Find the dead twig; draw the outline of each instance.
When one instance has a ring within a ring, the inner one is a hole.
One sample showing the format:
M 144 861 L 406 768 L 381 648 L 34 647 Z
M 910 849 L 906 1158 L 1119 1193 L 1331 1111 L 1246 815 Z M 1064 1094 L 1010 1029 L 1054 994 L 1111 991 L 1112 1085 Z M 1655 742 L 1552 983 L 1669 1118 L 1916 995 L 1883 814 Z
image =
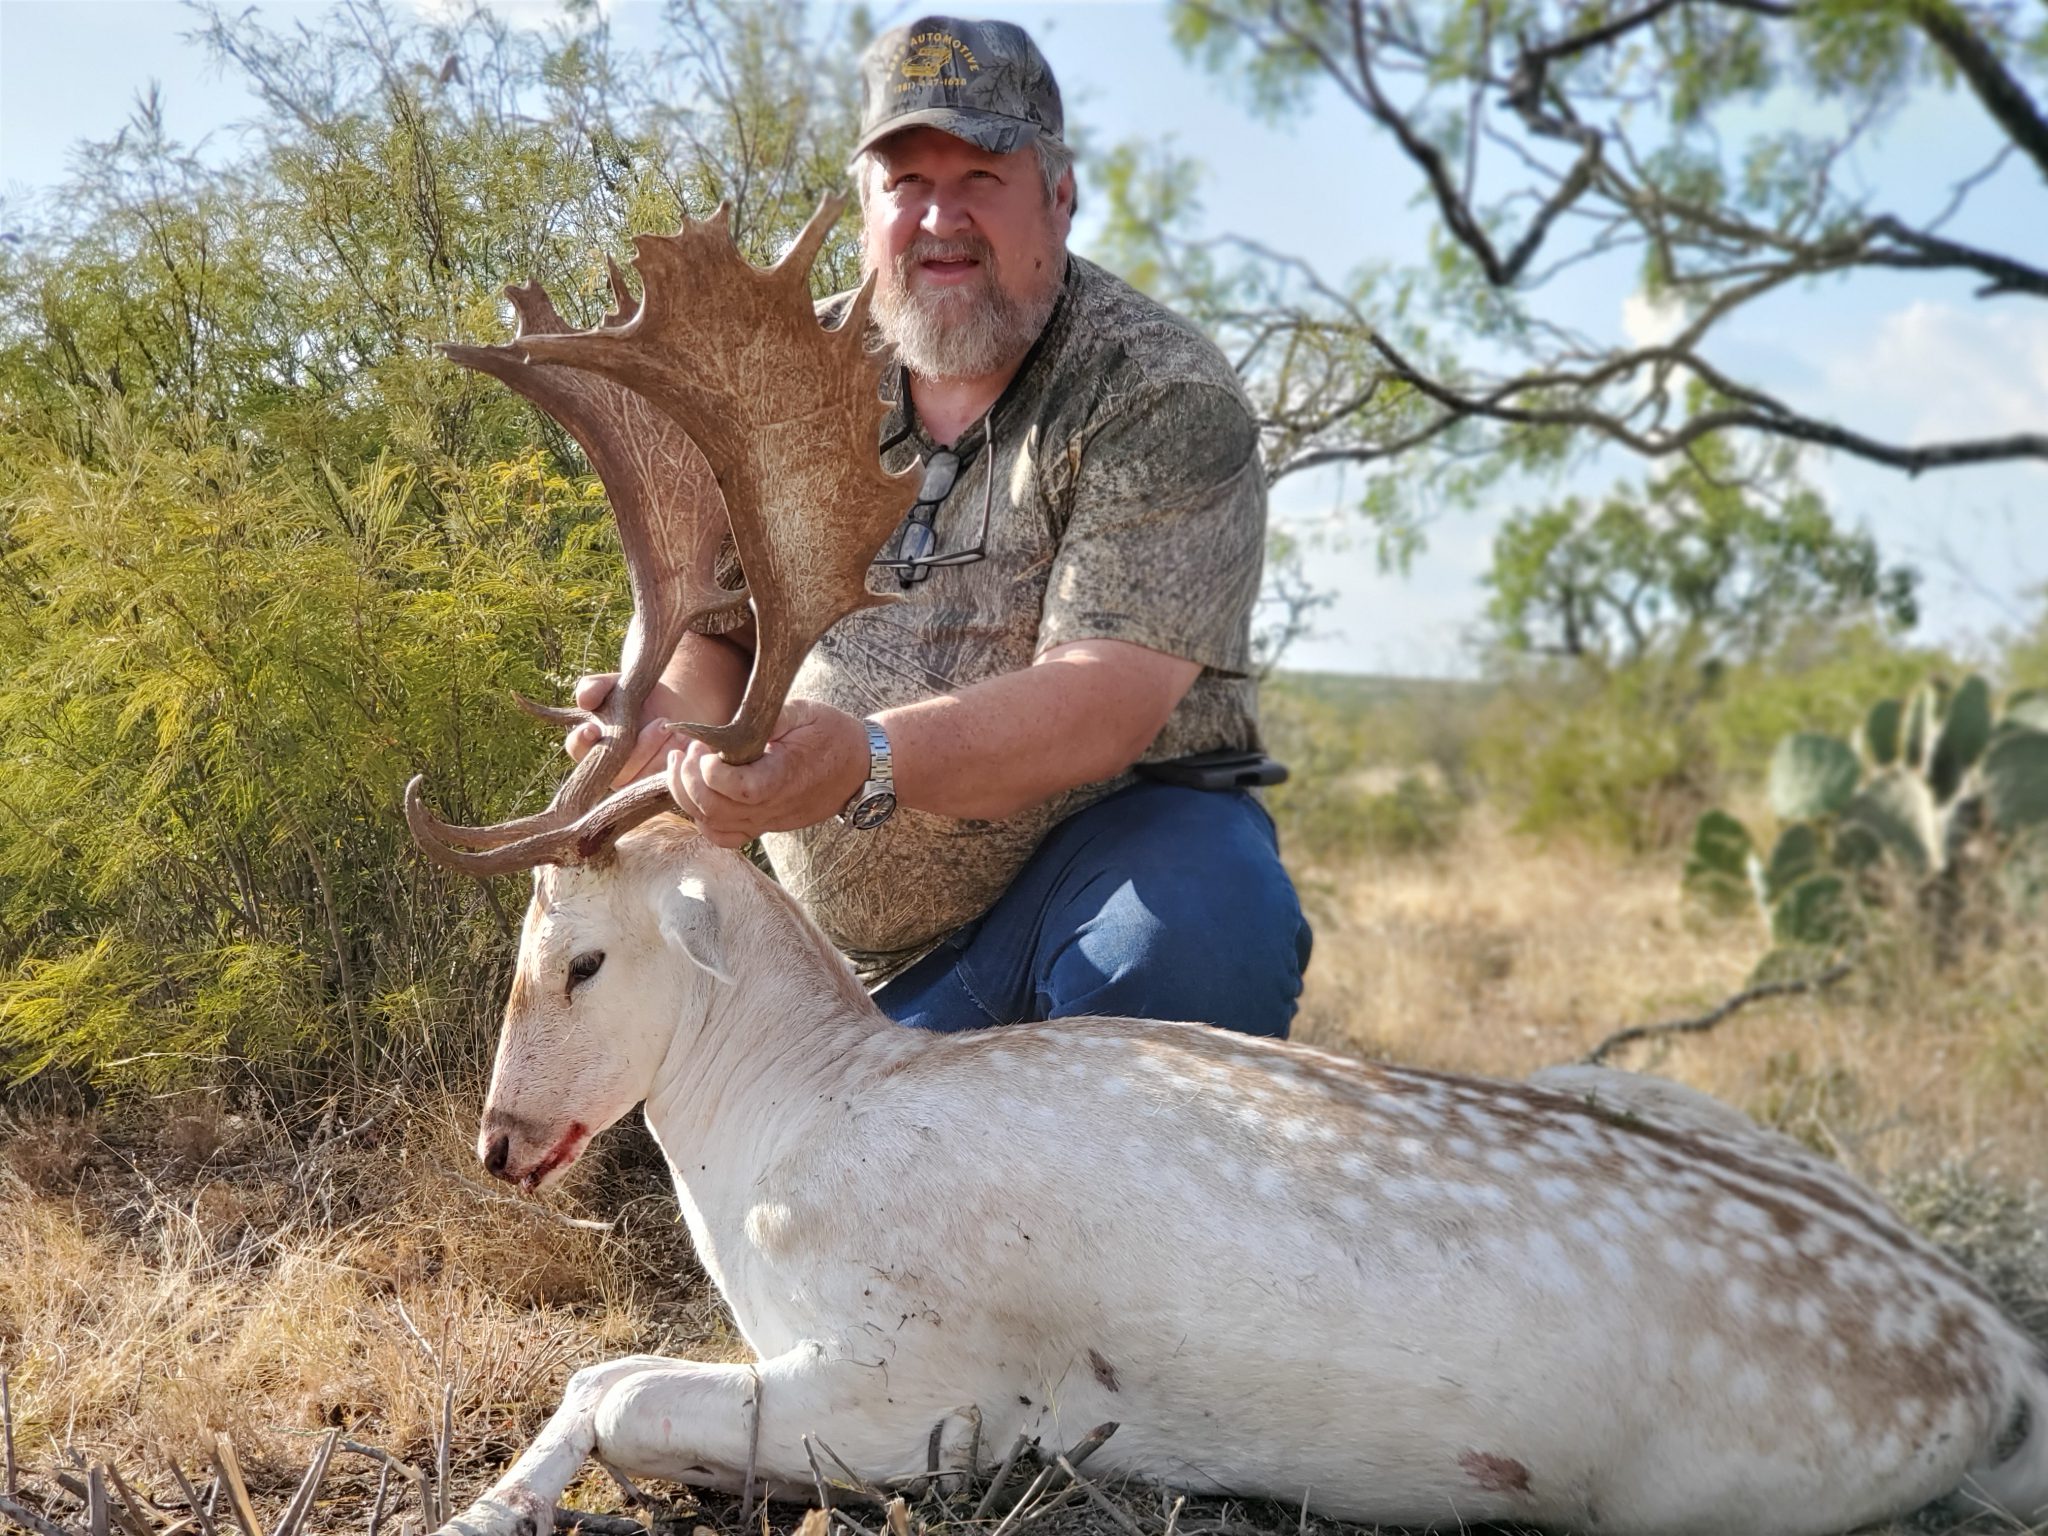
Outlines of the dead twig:
M 231 1510 L 246 1536 L 266 1536 L 256 1515 L 230 1437 L 220 1436 L 215 1439 L 213 1460 L 216 1473 L 228 1495 Z M 93 1536 L 102 1536 L 98 1531 Z
M 839 1469 L 844 1474 L 850 1488 L 868 1500 L 877 1508 L 886 1508 L 891 1495 L 875 1487 L 851 1468 L 821 1437 L 813 1436 L 817 1446 Z
M 368 1524 L 366 1536 L 379 1536 L 387 1499 L 391 1469 L 388 1463 L 381 1466 L 371 1514 Z
M 96 1464 L 89 1469 L 87 1480 L 87 1525 L 91 1536 L 110 1536 L 109 1505 L 104 1470 Z
M 166 1455 L 167 1464 L 199 1528 L 200 1536 L 219 1536 L 208 1505 L 203 1502 L 175 1459 Z
M 739 1522 L 742 1531 L 749 1529 L 756 1496 L 756 1476 L 758 1464 L 761 1383 L 758 1371 L 749 1366 L 751 1387 L 748 1399 L 748 1452 Z
M 111 1512 L 115 1520 L 129 1536 L 157 1536 L 142 1508 L 143 1501 L 134 1493 L 113 1463 L 109 1461 L 105 1470 L 113 1488 L 114 1498 L 110 1503 Z
M 76 1532 L 56 1522 L 9 1496 L 0 1496 L 0 1514 L 36 1536 L 79 1536 Z
M 832 1507 L 832 1503 L 829 1488 L 812 1445 L 810 1436 L 806 1434 L 800 1438 L 813 1475 L 815 1493 L 820 1511 L 829 1513 Z
M 591 1513 L 558 1507 L 554 1517 L 554 1529 L 563 1532 L 582 1531 L 588 1536 L 645 1536 L 646 1528 L 638 1521 L 619 1516 Z
M 11 1501 L 18 1492 L 18 1469 L 12 1420 L 9 1370 L 0 1365 L 0 1440 L 4 1440 L 4 1476 L 0 1476 L 0 1491 Z
M 1028 1434 L 1021 1432 L 1006 1455 L 970 1517 L 970 1521 L 979 1521 L 987 1515 L 1003 1487 L 1007 1482 L 1020 1456 L 1031 1440 Z
M 1093 1455 L 1119 1427 L 1116 1422 L 1108 1422 L 1094 1428 L 1066 1453 L 1044 1468 L 1027 1488 L 1024 1494 L 999 1523 L 992 1536 L 1005 1536 L 1021 1527 L 1033 1514 L 1050 1512 L 1055 1505 L 1049 1498 L 1041 1510 L 1033 1511 L 1031 1506 L 1052 1491 L 1048 1485 L 1063 1467 L 1068 1475 Z
M 1704 1014 L 1657 1023 L 1627 1027 L 1608 1036 L 1581 1060 L 1583 1064 L 1601 1065 L 1608 1054 L 1622 1046 L 1644 1039 L 1705 1032 L 1712 1029 L 1741 1008 L 1768 998 L 1821 991 L 1841 981 L 1854 970 L 1854 961 L 1843 960 L 1812 976 L 1765 983 L 1738 992 Z
M 410 1481 L 420 1499 L 423 1513 L 428 1522 L 428 1530 L 439 1528 L 432 1518 L 433 1496 L 426 1474 L 380 1448 L 344 1439 L 338 1442 L 339 1449 L 377 1461 Z
M 325 1477 L 334 1450 L 340 1437 L 339 1430 L 330 1428 L 324 1435 L 304 1476 L 279 1522 L 275 1536 L 295 1536 L 311 1512 L 314 1499 Z
M 454 1385 L 452 1381 L 444 1385 L 439 1440 L 436 1453 L 434 1486 L 435 1494 L 435 1510 L 431 1518 L 431 1528 L 437 1530 L 446 1525 L 450 1514 L 448 1491 L 452 1458 L 452 1411 Z
M 1080 1489 L 1093 1504 L 1130 1536 L 1145 1536 L 1144 1532 L 1131 1517 L 1104 1494 L 1093 1482 L 1082 1478 L 1065 1455 L 1055 1460 L 1059 1468 L 1065 1472 L 1071 1484 Z

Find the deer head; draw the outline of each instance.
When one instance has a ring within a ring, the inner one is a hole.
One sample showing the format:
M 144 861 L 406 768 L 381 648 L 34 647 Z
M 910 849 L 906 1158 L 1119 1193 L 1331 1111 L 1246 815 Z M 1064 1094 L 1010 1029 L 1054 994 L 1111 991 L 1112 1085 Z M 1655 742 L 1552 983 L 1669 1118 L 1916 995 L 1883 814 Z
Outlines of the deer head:
M 591 330 L 571 331 L 538 285 L 507 289 L 520 325 L 511 344 L 444 348 L 454 360 L 492 375 L 532 400 L 575 436 L 607 490 L 618 525 L 634 606 L 617 685 L 597 716 L 603 737 L 564 781 L 547 811 L 492 826 L 450 826 L 426 809 L 418 777 L 406 788 L 406 816 L 417 842 L 437 862 L 480 875 L 593 856 L 626 829 L 669 804 L 654 780 L 606 795 L 639 730 L 643 705 L 684 632 L 705 618 L 751 604 L 757 637 L 754 665 L 738 714 L 729 722 L 671 722 L 740 763 L 760 756 L 803 659 L 825 630 L 846 613 L 896 600 L 867 591 L 866 569 L 909 505 L 911 472 L 892 476 L 879 465 L 879 359 L 863 349 L 871 287 L 865 285 L 836 331 L 819 326 L 808 291 L 809 268 L 845 202 L 826 197 L 783 258 L 767 270 L 746 263 L 730 239 L 727 207 L 671 236 L 635 239 L 641 299 L 634 305 L 619 271 L 611 269 L 616 309 Z M 741 592 L 720 588 L 713 573 L 728 530 L 747 583 Z M 519 700 L 531 712 L 557 725 L 588 718 L 580 711 L 541 707 Z

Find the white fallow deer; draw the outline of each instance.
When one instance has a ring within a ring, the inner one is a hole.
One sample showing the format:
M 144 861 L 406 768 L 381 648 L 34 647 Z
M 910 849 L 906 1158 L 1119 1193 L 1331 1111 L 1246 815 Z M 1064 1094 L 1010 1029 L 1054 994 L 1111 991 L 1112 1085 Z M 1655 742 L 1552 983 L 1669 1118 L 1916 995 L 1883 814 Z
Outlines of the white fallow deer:
M 756 1360 L 734 1365 L 637 1356 L 579 1370 L 544 1433 L 451 1528 L 473 1536 L 547 1536 L 558 1497 L 590 1455 L 627 1474 L 805 1494 L 818 1441 L 867 1481 L 986 1470 L 1022 1434 L 1058 1447 L 1103 1420 L 1120 1426 L 1090 1466 L 1198 1491 L 1268 1496 L 1339 1518 L 1397 1524 L 1512 1520 L 1581 1531 L 1796 1533 L 1843 1530 L 1953 1495 L 2030 1520 L 2048 1518 L 2048 1358 L 1968 1276 L 1839 1169 L 1687 1089 L 1591 1067 L 1523 1085 L 1379 1066 L 1191 1025 L 1092 1018 L 944 1036 L 894 1026 L 789 896 L 673 817 L 660 779 L 592 799 L 584 783 L 541 815 L 501 828 L 448 828 L 409 790 L 407 814 L 428 853 L 460 869 L 538 868 L 478 1148 L 494 1175 L 541 1190 L 638 1103 L 669 1161 L 694 1244 Z M 783 285 L 784 318 L 747 320 L 753 369 L 776 334 L 845 364 L 859 340 L 812 325 L 800 278 L 822 229 L 815 220 L 793 259 L 764 274 L 731 259 L 713 226 L 640 245 L 641 310 L 571 337 L 557 323 L 502 348 L 463 353 L 559 411 L 587 373 L 576 423 L 601 470 L 625 461 L 602 422 L 640 425 L 641 397 L 701 449 L 730 512 L 764 647 L 741 719 L 713 734 L 735 757 L 757 752 L 797 656 L 830 620 L 833 603 L 787 604 L 787 570 L 831 564 L 816 554 L 763 560 L 762 507 L 779 474 L 733 456 L 795 450 L 697 419 L 638 353 L 661 315 L 701 321 L 717 308 L 714 280 Z M 872 361 L 840 370 L 867 394 L 840 412 L 844 483 L 869 496 L 836 566 L 840 609 L 868 599 L 858 576 L 903 496 L 873 465 Z M 649 496 L 613 491 L 616 510 L 676 518 L 665 480 Z M 635 633 L 673 636 L 680 606 L 638 613 Z M 697 302 L 664 289 L 689 256 Z M 605 720 L 608 738 L 632 739 L 630 709 Z M 627 529 L 628 561 L 646 560 L 647 538 Z M 782 401 L 783 425 L 820 418 Z

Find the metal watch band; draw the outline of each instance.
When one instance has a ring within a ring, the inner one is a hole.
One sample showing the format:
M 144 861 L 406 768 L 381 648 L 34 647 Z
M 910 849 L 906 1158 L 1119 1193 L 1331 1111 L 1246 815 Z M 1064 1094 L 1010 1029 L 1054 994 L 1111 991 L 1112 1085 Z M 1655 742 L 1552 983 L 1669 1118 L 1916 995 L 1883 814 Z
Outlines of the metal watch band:
M 893 774 L 893 754 L 886 730 L 877 722 L 871 718 L 862 720 L 868 735 L 870 754 L 868 777 L 838 816 L 840 823 L 859 830 L 871 830 L 889 820 L 896 808 Z
M 865 718 L 862 722 L 867 732 L 870 749 L 870 763 L 867 782 L 861 792 L 863 796 L 880 788 L 893 788 L 893 756 L 889 739 L 883 727 L 873 718 Z

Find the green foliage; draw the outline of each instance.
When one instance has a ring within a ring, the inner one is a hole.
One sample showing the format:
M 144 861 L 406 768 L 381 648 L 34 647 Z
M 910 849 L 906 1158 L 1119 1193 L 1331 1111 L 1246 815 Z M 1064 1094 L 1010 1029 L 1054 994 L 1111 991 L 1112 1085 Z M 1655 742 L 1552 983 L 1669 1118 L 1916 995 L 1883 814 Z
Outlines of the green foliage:
M 1186 181 L 1158 200 L 1127 180 L 1123 219 L 1213 309 L 1276 440 L 1271 473 L 1338 464 L 1357 466 L 1370 485 L 1362 507 L 1404 542 L 1416 536 L 1416 504 L 1469 501 L 1514 470 L 1552 477 L 1594 449 L 1620 449 L 1659 466 L 1734 455 L 1750 466 L 1742 478 L 1711 471 L 1719 486 L 1762 475 L 1786 445 L 1822 445 L 1912 473 L 1966 463 L 2043 458 L 2040 434 L 1974 435 L 1936 444 L 1891 439 L 1886 422 L 1835 419 L 1830 401 L 1809 414 L 1752 373 L 1756 360 L 1728 338 L 1738 316 L 1823 282 L 1885 283 L 1903 267 L 1971 282 L 1980 301 L 2048 294 L 2048 280 L 2027 240 L 1964 245 L 1943 229 L 1974 198 L 2000 198 L 1988 170 L 2008 158 L 2048 163 L 2034 103 L 2048 79 L 2048 9 L 2005 1 L 1965 7 L 1948 0 L 1825 0 L 1793 7 L 1677 2 L 1618 7 L 1567 0 L 1424 0 L 1394 8 L 1309 0 L 1176 0 L 1170 11 L 1179 45 L 1264 116 L 1284 120 L 1313 104 L 1350 109 L 1372 150 L 1376 193 L 1417 206 L 1429 220 L 1427 251 L 1363 284 L 1194 219 Z M 1948 141 L 1956 205 L 1937 211 L 1893 179 L 1900 158 L 1874 146 L 1908 106 L 1946 92 L 1972 123 Z M 1657 332 L 1589 336 L 1575 314 L 1589 291 L 1650 301 Z M 1530 645 L 1592 643 L 1580 614 L 1577 637 L 1536 625 Z M 1580 530 L 1599 514 L 1571 505 L 1552 509 Z M 1610 626 L 1631 589 L 1622 582 L 1601 606 Z M 1503 630 L 1515 635 L 1522 604 L 1506 591 Z M 1338 359 L 1330 369 L 1288 369 L 1296 357 Z M 1876 604 L 1910 602 L 1910 592 L 1883 590 Z M 1573 622 L 1561 598 L 1549 616 Z M 1557 529 L 1529 527 L 1531 544 Z
M 1804 729 L 1857 738 L 1860 751 L 1872 716 L 1884 707 L 1869 704 L 1872 697 L 1906 696 L 1928 672 L 1955 664 L 1940 652 L 1903 645 L 1880 626 L 1865 622 L 1842 625 L 1803 625 L 1770 650 L 1717 669 L 1701 725 L 1708 752 L 1738 778 L 1763 768 L 1784 736 Z
M 576 674 L 614 659 L 627 605 L 608 512 L 572 441 L 507 391 L 440 358 L 438 342 L 504 337 L 503 284 L 538 277 L 574 319 L 604 313 L 605 255 L 626 256 L 626 235 L 732 199 L 742 247 L 765 259 L 841 177 L 849 120 L 844 49 L 809 56 L 798 11 L 733 4 L 672 7 L 666 64 L 616 56 L 594 11 L 545 43 L 474 13 L 455 27 L 427 26 L 365 5 L 299 35 L 271 35 L 251 16 L 205 15 L 208 46 L 267 103 L 254 151 L 224 170 L 208 170 L 167 140 L 153 100 L 118 137 L 83 154 L 78 178 L 20 243 L 0 247 L 0 1077 L 59 1068 L 106 1080 L 163 1080 L 234 1059 L 268 1070 L 473 1047 L 499 998 L 509 916 L 495 892 L 435 870 L 412 852 L 398 808 L 405 779 L 426 772 L 439 808 L 466 822 L 539 807 L 560 772 L 559 746 L 509 706 L 509 691 L 559 698 Z M 818 281 L 844 283 L 856 262 L 844 225 Z
M 1766 959 L 1771 970 L 1796 969 L 1799 955 L 1838 950 L 1869 932 L 1868 912 L 1886 905 L 1902 885 L 1913 894 L 1905 909 L 1929 918 L 1940 954 L 1954 952 L 1954 918 L 1987 890 L 2021 913 L 2031 911 L 2044 891 L 2043 829 L 2048 827 L 2048 735 L 2027 724 L 2028 694 L 2015 695 L 2023 713 L 1997 712 L 1989 682 L 1974 674 L 1954 688 L 1929 678 L 1906 700 L 1892 700 L 1867 714 L 1862 753 L 1841 738 L 1807 731 L 1785 737 L 1771 761 L 1769 802 L 1782 827 L 1768 855 L 1727 812 L 1710 810 L 1697 825 L 1684 879 L 1689 892 L 1717 909 L 1728 909 L 1736 860 L 1741 859 L 1778 954 Z
M 1860 766 L 1854 750 L 1834 738 L 1813 733 L 1800 733 L 1786 737 L 1773 757 L 1768 786 L 1773 813 L 1789 821 L 1838 814 L 1854 795 L 1860 775 Z
M 1869 616 L 1902 631 L 1917 619 L 1916 573 L 1902 567 L 1884 568 L 1869 534 L 1838 528 L 1817 494 L 1790 481 L 1790 456 L 1783 455 L 1771 478 L 1786 486 L 1769 497 L 1720 477 L 1733 469 L 1725 452 L 1708 446 L 1695 460 L 1631 493 L 1618 490 L 1596 509 L 1574 496 L 1554 506 L 1510 516 L 1495 537 L 1487 618 L 1500 642 L 1512 649 L 1629 664 L 1657 651 L 1683 648 L 1737 661 L 1772 650 L 1792 622 L 1834 624 Z
M 1487 794 L 1514 815 L 1519 830 L 1540 836 L 1584 836 L 1637 853 L 1666 848 L 1688 831 L 1715 793 L 1720 778 L 1703 731 L 1701 674 L 1682 659 L 1656 659 L 1611 671 L 1579 665 L 1520 670 L 1494 697 L 1474 749 L 1475 771 Z
M 1688 889 L 1722 913 L 1731 913 L 1748 906 L 1754 845 L 1746 828 L 1739 820 L 1721 810 L 1708 810 L 1697 823 L 1684 868 L 1684 880 Z
M 1450 847 L 1462 824 L 1470 793 L 1464 769 L 1465 736 L 1479 693 L 1453 684 L 1412 684 L 1282 673 L 1269 682 L 1263 701 L 1263 724 L 1270 750 L 1291 768 L 1290 781 L 1268 792 L 1267 802 L 1278 826 L 1283 852 L 1295 866 L 1336 865 L 1362 857 L 1394 857 L 1433 853 Z
M 1951 664 L 1939 653 L 1904 647 L 1869 622 L 1848 625 L 1816 623 L 1794 629 L 1768 651 L 1732 663 L 1698 654 L 1681 641 L 1629 663 L 1609 667 L 1594 657 L 1537 662 L 1497 652 L 1492 660 L 1505 685 L 1494 690 L 1472 746 L 1477 784 L 1528 832 L 1544 836 L 1589 836 L 1636 852 L 1688 846 L 1703 811 L 1765 794 L 1771 761 L 1785 735 L 1807 729 L 1848 738 L 1871 713 L 1870 698 L 1886 690 L 1909 691 L 1930 668 Z M 1739 907 L 1750 903 L 1747 873 L 1739 881 Z

